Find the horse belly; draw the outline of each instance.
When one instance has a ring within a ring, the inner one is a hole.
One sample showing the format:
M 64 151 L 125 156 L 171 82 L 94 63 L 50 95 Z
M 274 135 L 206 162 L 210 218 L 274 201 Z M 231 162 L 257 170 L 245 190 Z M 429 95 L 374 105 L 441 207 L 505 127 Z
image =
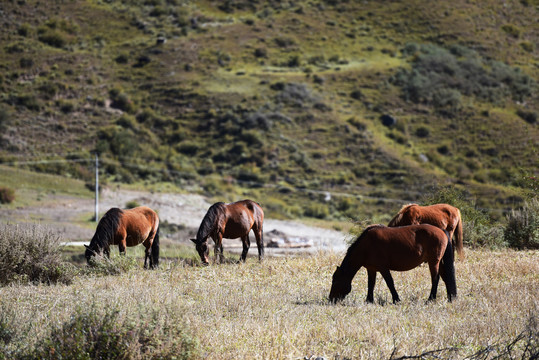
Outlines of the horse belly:
M 126 246 L 130 247 L 138 245 L 142 243 L 148 238 L 149 234 L 149 230 L 145 231 L 129 231 L 127 232 L 126 241 Z
M 226 224 L 225 229 L 223 235 L 224 238 L 232 239 L 241 237 L 247 235 L 251 228 L 245 225 L 247 224 L 235 222 L 230 221 Z
M 391 263 L 392 270 L 399 271 L 407 271 L 417 267 L 426 261 L 422 247 L 418 246 L 407 250 L 400 253 L 392 254 L 391 259 L 392 265 Z

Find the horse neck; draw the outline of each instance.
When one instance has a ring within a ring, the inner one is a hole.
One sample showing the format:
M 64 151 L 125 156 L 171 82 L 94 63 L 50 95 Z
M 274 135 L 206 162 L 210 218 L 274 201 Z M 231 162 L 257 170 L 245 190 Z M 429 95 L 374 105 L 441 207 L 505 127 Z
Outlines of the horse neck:
M 100 251 L 105 248 L 109 248 L 109 243 L 113 238 L 115 233 L 118 228 L 123 211 L 116 208 L 112 208 L 105 214 L 99 222 L 94 235 L 91 241 L 89 246 L 92 250 L 96 251 Z
M 359 261 L 358 254 L 354 251 L 349 251 L 344 258 L 340 266 L 342 277 L 351 281 L 359 270 L 363 264 Z
M 208 212 L 203 219 L 201 224 L 198 230 L 196 240 L 199 243 L 206 241 L 213 231 L 215 227 L 216 222 L 218 221 L 216 208 L 212 207 Z
M 343 277 L 349 278 L 350 282 L 356 274 L 363 265 L 364 263 L 364 246 L 365 238 L 369 237 L 369 232 L 372 228 L 382 226 L 380 225 L 374 225 L 367 227 L 363 232 L 348 249 L 346 254 L 340 266 Z

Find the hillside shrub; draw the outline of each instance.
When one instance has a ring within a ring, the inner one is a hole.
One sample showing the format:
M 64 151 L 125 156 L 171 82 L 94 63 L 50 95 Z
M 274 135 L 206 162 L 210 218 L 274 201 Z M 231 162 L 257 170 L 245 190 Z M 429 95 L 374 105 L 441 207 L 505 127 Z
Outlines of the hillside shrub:
M 155 308 L 142 309 L 138 308 L 127 314 L 122 314 L 118 306 L 100 306 L 92 304 L 85 307 L 78 307 L 69 319 L 51 330 L 50 334 L 39 341 L 31 357 L 46 359 L 129 359 L 133 360 L 142 359 L 191 359 L 195 354 L 197 343 L 187 331 L 179 313 L 174 309 L 165 309 L 166 315 L 162 314 Z
M 3 204 L 7 204 L 12 203 L 15 199 L 15 190 L 11 188 L 5 187 L 0 187 L 0 203 Z
M 508 97 L 521 101 L 532 94 L 536 84 L 532 78 L 521 72 L 519 68 L 515 68 L 503 63 L 483 58 L 476 52 L 461 46 L 454 46 L 447 49 L 430 44 L 421 45 L 413 44 L 408 44 L 401 51 L 403 55 L 409 57 L 412 66 L 410 70 L 402 69 L 391 79 L 392 83 L 402 88 L 403 97 L 409 101 L 428 104 L 434 106 L 444 114 L 453 115 L 461 108 L 461 95 L 472 96 L 491 102 L 501 101 Z
M 519 45 L 523 50 L 530 53 L 533 52 L 535 47 L 533 43 L 528 41 L 524 41 L 519 44 Z
M 32 94 L 10 94 L 8 102 L 12 105 L 26 108 L 33 111 L 38 111 L 42 108 L 42 104 L 40 100 L 36 96 Z
M 501 28 L 504 32 L 511 36 L 515 38 L 519 38 L 521 33 L 521 30 L 516 26 L 512 24 L 506 24 L 501 27 Z
M 0 284 L 8 284 L 13 282 L 56 283 L 70 283 L 74 274 L 74 270 L 72 266 L 62 261 L 60 238 L 58 234 L 38 225 L 31 225 L 25 226 L 19 225 L 5 224 L 0 229 Z
M 316 203 L 310 203 L 310 204 L 306 206 L 304 210 L 303 215 L 307 217 L 311 217 L 320 219 L 324 219 L 329 217 L 330 213 L 329 208 L 326 204 Z
M 6 108 L 2 107 L 0 107 L 0 131 L 5 131 L 10 124 L 11 126 L 12 119 L 11 115 Z
M 504 238 L 509 246 L 519 249 L 539 249 L 539 199 L 535 198 L 526 203 L 520 210 L 512 210 L 507 217 L 508 222 L 504 230 Z
M 58 48 L 63 48 L 68 44 L 69 40 L 67 36 L 61 32 L 56 30 L 50 29 L 43 30 L 39 30 L 38 40 L 47 45 Z
M 130 113 L 134 112 L 135 106 L 133 102 L 126 93 L 119 89 L 116 88 L 109 91 L 109 95 L 111 100 L 110 106 L 117 109 Z
M 26 37 L 30 35 L 32 30 L 32 26 L 31 25 L 27 23 L 24 23 L 18 26 L 17 33 L 21 36 Z
M 533 124 L 537 123 L 539 116 L 539 115 L 537 112 L 533 111 L 528 111 L 520 109 L 518 110 L 517 111 L 517 115 L 522 119 L 531 124 Z

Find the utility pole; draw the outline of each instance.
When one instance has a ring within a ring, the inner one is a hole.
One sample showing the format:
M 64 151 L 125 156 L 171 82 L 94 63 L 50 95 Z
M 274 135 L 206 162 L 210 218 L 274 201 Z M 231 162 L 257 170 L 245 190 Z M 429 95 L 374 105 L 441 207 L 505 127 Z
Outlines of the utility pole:
M 99 200 L 99 170 L 98 155 L 96 151 L 95 158 L 95 222 L 98 222 Z

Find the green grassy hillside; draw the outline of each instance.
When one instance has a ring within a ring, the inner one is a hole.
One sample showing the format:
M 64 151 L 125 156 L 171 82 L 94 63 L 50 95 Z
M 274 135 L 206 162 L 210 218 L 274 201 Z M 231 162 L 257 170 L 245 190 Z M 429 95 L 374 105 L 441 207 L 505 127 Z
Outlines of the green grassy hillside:
M 247 195 L 263 202 L 271 215 L 343 219 L 375 217 L 394 212 L 402 202 L 419 200 L 426 189 L 438 184 L 453 184 L 466 190 L 480 207 L 497 210 L 518 206 L 531 176 L 537 176 L 539 127 L 537 102 L 538 54 L 537 2 L 529 1 L 502 3 L 498 1 L 435 3 L 420 0 L 403 2 L 309 1 L 281 2 L 276 1 L 96 0 L 48 1 L 21 0 L 3 2 L 0 62 L 0 161 L 9 164 L 24 164 L 41 171 L 52 172 L 92 181 L 91 153 L 99 152 L 104 179 L 127 183 L 171 182 L 230 201 Z

